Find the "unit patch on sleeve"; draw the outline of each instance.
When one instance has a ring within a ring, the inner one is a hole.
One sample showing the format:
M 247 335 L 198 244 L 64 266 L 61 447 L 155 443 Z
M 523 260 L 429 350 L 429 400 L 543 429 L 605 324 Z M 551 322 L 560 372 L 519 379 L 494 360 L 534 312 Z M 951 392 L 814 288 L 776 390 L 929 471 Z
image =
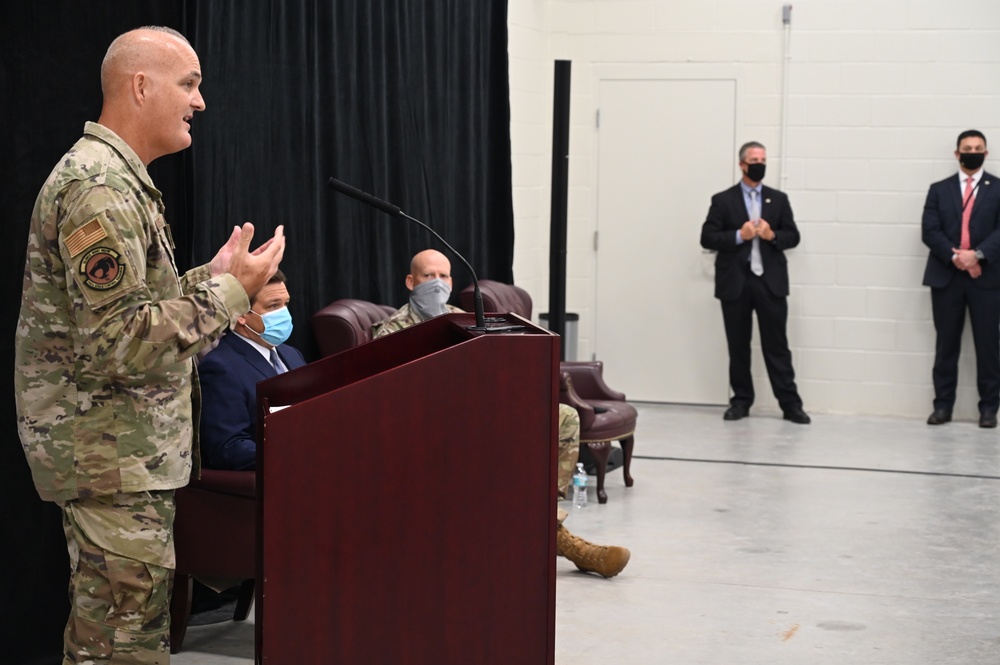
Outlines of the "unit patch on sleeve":
M 120 283 L 125 274 L 126 266 L 122 261 L 119 253 L 107 247 L 95 247 L 84 254 L 78 267 L 85 285 L 96 290 L 105 291 L 111 289 Z

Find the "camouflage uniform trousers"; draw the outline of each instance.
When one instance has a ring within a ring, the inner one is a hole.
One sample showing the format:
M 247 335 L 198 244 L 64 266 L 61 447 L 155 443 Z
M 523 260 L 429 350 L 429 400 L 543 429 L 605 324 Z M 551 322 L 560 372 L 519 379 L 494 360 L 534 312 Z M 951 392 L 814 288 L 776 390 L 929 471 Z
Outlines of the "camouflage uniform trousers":
M 71 565 L 70 593 L 71 610 L 64 636 L 64 665 L 167 665 L 169 661 L 169 606 L 175 563 L 172 533 L 175 510 L 173 489 L 94 497 L 61 503 Z
M 568 489 L 579 459 L 580 431 L 580 418 L 576 409 L 565 404 L 559 404 L 558 454 L 557 487 L 559 498 L 563 499 L 568 498 Z

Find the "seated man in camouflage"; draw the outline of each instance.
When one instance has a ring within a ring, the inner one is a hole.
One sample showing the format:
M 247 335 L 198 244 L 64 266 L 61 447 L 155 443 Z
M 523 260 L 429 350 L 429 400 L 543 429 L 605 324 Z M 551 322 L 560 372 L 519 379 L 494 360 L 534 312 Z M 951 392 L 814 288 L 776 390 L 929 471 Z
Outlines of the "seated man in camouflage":
M 438 315 L 463 311 L 447 304 L 452 285 L 450 260 L 439 251 L 428 249 L 416 254 L 411 261 L 410 273 L 406 277 L 406 285 L 411 293 L 409 302 L 386 319 L 373 326 L 373 338 L 393 333 Z M 597 573 L 607 578 L 613 577 L 622 571 L 630 559 L 630 551 L 623 547 L 595 545 L 572 534 L 562 523 L 568 515 L 561 507 L 558 511 L 557 553 L 573 562 L 581 570 Z M 568 405 L 559 404 L 559 443 L 557 485 L 559 498 L 567 498 L 569 486 L 579 455 L 580 420 L 577 411 Z

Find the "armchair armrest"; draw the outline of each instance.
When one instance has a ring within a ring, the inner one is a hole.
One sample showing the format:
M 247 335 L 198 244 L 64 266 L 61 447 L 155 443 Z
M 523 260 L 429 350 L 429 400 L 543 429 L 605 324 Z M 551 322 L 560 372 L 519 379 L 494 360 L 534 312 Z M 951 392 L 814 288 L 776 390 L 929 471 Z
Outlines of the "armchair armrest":
M 238 497 L 255 498 L 256 494 L 255 487 L 256 475 L 255 471 L 243 471 L 202 469 L 200 479 L 191 478 L 188 487 L 237 496 Z
M 564 361 L 559 364 L 561 371 L 570 374 L 577 394 L 585 400 L 603 400 L 626 401 L 625 394 L 610 388 L 603 380 L 603 361 Z
M 594 407 L 582 399 L 575 390 L 573 384 L 573 380 L 570 373 L 563 370 L 560 374 L 560 403 L 566 404 L 576 409 L 580 417 L 581 423 L 581 431 L 589 429 L 592 425 L 596 416 Z

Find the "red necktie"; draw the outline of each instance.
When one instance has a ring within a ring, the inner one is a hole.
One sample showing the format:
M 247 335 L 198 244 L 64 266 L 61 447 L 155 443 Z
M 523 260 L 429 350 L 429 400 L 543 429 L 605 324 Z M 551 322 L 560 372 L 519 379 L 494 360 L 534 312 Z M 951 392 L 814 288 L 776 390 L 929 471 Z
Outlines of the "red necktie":
M 973 206 L 971 200 L 973 192 L 973 179 L 971 176 L 966 179 L 966 186 L 963 198 L 963 205 L 960 249 L 971 249 L 969 226 Z

